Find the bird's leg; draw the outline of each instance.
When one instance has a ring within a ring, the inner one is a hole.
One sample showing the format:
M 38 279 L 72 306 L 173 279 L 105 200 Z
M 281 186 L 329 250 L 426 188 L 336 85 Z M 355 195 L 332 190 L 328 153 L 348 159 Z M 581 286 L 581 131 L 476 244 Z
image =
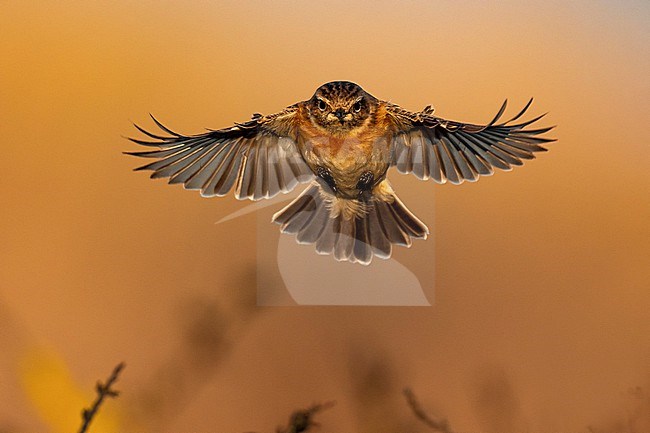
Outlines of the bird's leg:
M 335 192 L 337 192 L 336 182 L 335 181 L 329 169 L 326 168 L 322 166 L 318 166 L 316 172 L 317 176 L 324 180 L 329 187 Z

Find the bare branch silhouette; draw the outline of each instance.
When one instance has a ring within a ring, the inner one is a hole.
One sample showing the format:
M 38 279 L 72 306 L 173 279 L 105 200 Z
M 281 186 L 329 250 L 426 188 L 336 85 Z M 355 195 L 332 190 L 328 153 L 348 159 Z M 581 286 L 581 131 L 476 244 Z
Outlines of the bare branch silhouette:
M 168 357 L 160 362 L 148 381 L 129 394 L 129 401 L 126 405 L 128 414 L 126 418 L 129 425 L 150 425 L 153 431 L 159 430 L 174 419 L 191 401 L 200 389 L 208 384 L 231 353 L 241 335 L 245 333 L 252 320 L 262 313 L 255 307 L 256 271 L 247 263 L 244 268 L 234 276 L 232 281 L 223 285 L 224 296 L 217 298 L 202 296 L 183 298 L 178 304 L 178 308 L 175 313 L 179 319 L 178 328 L 181 338 L 178 346 L 173 349 Z
M 290 418 L 289 424 L 286 428 L 280 427 L 276 428 L 276 433 L 301 433 L 309 431 L 313 427 L 319 426 L 319 424 L 313 421 L 313 418 L 316 413 L 334 406 L 335 402 L 332 401 L 321 404 L 316 404 L 306 409 L 295 411 Z
M 96 387 L 97 397 L 93 404 L 90 408 L 83 409 L 82 414 L 82 424 L 78 432 L 83 433 L 87 432 L 91 422 L 96 415 L 105 398 L 110 397 L 114 398 L 118 396 L 119 392 L 111 388 L 118 378 L 120 373 L 125 366 L 123 362 L 116 366 L 105 384 L 98 381 Z

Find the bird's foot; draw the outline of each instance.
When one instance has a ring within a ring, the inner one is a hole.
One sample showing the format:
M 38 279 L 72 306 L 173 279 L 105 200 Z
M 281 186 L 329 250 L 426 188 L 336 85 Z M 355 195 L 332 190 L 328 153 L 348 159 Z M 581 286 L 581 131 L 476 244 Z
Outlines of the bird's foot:
M 335 192 L 337 192 L 336 182 L 335 181 L 329 169 L 326 168 L 321 166 L 318 166 L 316 172 L 317 176 L 324 180 L 327 185 Z
M 374 174 L 369 171 L 365 171 L 359 178 L 356 188 L 361 191 L 366 191 L 371 189 L 373 185 L 374 181 Z
M 365 198 L 372 189 L 374 182 L 375 178 L 373 172 L 367 171 L 360 176 L 358 181 L 356 187 L 359 192 L 358 195 L 360 200 L 361 199 Z

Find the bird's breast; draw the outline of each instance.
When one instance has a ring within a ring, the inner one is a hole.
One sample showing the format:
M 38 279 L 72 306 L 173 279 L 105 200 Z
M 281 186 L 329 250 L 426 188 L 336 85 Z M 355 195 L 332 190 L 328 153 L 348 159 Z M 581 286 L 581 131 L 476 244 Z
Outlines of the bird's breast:
M 358 195 L 357 185 L 361 176 L 367 172 L 371 172 L 376 180 L 384 176 L 389 164 L 388 141 L 386 137 L 372 135 L 360 136 L 356 135 L 340 136 L 319 134 L 311 136 L 303 136 L 300 145 L 303 156 L 314 172 L 320 167 L 327 168 L 331 173 L 341 194 L 345 196 L 354 196 Z

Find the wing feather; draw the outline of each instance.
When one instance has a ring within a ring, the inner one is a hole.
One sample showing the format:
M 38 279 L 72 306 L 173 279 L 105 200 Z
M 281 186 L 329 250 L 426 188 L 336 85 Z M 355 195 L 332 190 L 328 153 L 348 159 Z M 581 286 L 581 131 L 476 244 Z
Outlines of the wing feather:
M 215 196 L 224 196 L 232 190 L 238 180 L 244 160 L 240 155 L 239 157 L 240 149 L 232 149 L 221 164 L 218 170 L 212 178 L 208 186 L 208 193 L 212 192 Z
M 247 140 L 239 138 L 237 144 L 225 149 L 216 156 L 209 166 L 206 166 L 202 171 L 201 178 L 196 181 L 201 185 L 202 195 L 207 196 L 224 196 L 232 189 L 238 178 L 241 165 L 243 161 L 241 154 L 243 151 L 243 147 L 247 145 Z
M 438 153 L 437 147 L 432 144 L 436 142 L 435 131 L 426 129 L 428 130 L 424 130 L 425 135 L 428 137 L 428 144 L 431 143 L 428 147 L 429 173 L 431 178 L 436 182 L 441 184 L 446 182 L 446 178 L 443 173 L 440 160 Z
M 554 126 L 532 129 L 525 128 L 541 119 L 546 113 L 527 121 L 514 124 L 527 112 L 533 101 L 532 97 L 517 114 L 508 120 L 498 123 L 506 111 L 507 99 L 502 105 L 491 121 L 484 125 L 478 125 L 447 120 L 433 116 L 433 110 L 429 107 L 417 113 L 407 111 L 394 104 L 387 103 L 386 107 L 394 127 L 391 152 L 391 163 L 400 173 L 412 173 L 417 177 L 424 180 L 430 178 L 439 183 L 449 182 L 455 184 L 465 181 L 476 181 L 479 176 L 488 176 L 494 173 L 494 167 L 506 171 L 523 164 L 522 160 L 535 159 L 535 153 L 546 151 L 544 145 L 556 139 L 539 136 L 552 130 Z
M 173 131 L 151 116 L 154 123 L 165 135 L 150 132 L 135 124 L 136 129 L 154 141 L 128 138 L 138 145 L 160 148 L 152 151 L 124 152 L 131 155 L 156 160 L 135 169 L 152 171 L 151 178 L 169 178 L 170 184 L 183 184 L 186 189 L 198 189 L 203 196 L 222 196 L 234 189 L 236 198 L 256 200 L 272 197 L 281 192 L 288 193 L 298 184 L 312 180 L 314 176 L 299 151 L 293 131 L 297 109 L 296 104 L 279 113 L 267 116 L 255 115 L 250 121 L 219 130 L 210 130 L 202 134 L 186 136 Z
M 175 184 L 180 183 L 185 184 L 195 177 L 202 177 L 209 176 L 206 172 L 208 167 L 216 165 L 214 163 L 220 161 L 219 156 L 226 150 L 224 146 L 213 146 L 212 148 L 208 148 L 201 156 L 192 163 L 187 165 L 184 170 L 170 177 L 169 182 L 171 184 Z M 204 175 L 200 176 L 200 173 Z
M 479 153 L 473 151 L 467 144 L 463 142 L 460 136 L 456 134 L 450 134 L 448 138 L 462 153 L 468 162 L 471 166 L 473 171 L 478 175 L 489 175 L 494 174 L 489 164 L 478 158 L 483 156 Z

